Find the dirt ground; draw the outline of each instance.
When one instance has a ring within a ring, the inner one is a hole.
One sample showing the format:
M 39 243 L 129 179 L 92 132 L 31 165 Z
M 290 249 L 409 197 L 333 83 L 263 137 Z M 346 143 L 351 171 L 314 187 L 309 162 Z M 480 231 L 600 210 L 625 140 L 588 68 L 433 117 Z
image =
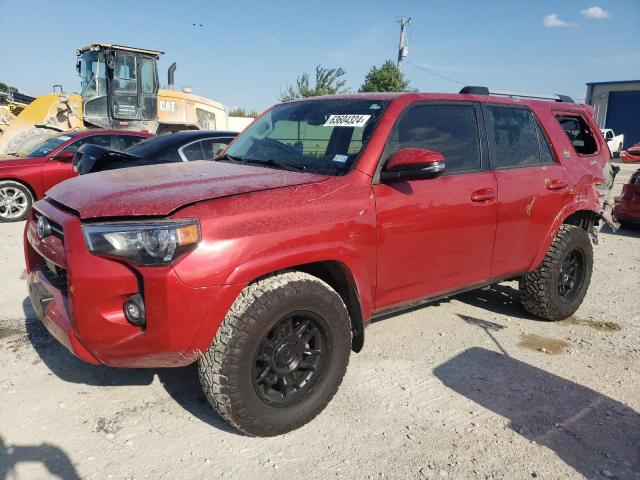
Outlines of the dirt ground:
M 336 397 L 317 419 L 293 433 L 270 439 L 251 438 L 231 429 L 208 407 L 199 387 L 195 368 L 130 370 L 91 366 L 74 358 L 47 333 L 30 308 L 22 275 L 21 224 L 0 224 L 0 442 L 0 478 L 156 479 L 160 478 L 311 479 L 449 478 L 526 479 L 603 478 L 640 479 L 640 230 L 603 231 L 595 250 L 595 268 L 587 299 L 573 318 L 556 324 L 534 320 L 518 305 L 516 283 L 504 283 L 375 322 L 367 329 L 365 351 L 352 355 L 347 375 Z M 633 169 L 627 167 L 617 182 L 617 190 Z

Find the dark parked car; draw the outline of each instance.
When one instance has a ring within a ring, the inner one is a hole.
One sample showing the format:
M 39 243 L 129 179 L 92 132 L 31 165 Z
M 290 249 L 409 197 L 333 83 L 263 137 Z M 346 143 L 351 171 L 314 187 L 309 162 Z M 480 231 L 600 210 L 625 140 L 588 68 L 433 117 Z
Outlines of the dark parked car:
M 125 149 L 152 135 L 146 132 L 94 129 L 57 133 L 44 137 L 40 141 L 21 152 L 0 156 L 0 222 L 11 222 L 24 220 L 33 202 L 44 197 L 44 193 L 59 182 L 75 176 L 71 163 L 75 152 L 83 145 L 91 144 L 118 149 Z
M 173 163 L 188 161 L 210 159 L 214 157 L 219 153 L 237 136 L 238 132 L 220 131 L 183 131 L 164 134 L 139 143 L 133 147 L 122 151 L 91 145 L 79 149 L 73 161 L 73 168 L 79 175 L 101 171 L 147 165 Z

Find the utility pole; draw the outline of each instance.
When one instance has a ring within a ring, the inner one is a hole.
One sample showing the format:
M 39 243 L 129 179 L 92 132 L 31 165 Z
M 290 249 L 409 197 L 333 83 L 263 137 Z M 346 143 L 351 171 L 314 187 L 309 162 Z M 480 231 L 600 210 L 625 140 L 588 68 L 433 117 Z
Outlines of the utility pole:
M 406 28 L 409 24 L 411 20 L 410 16 L 406 18 L 403 17 L 398 20 L 400 24 L 400 36 L 398 54 L 397 63 L 397 67 L 400 72 L 403 60 L 408 56 L 408 46 L 406 40 Z

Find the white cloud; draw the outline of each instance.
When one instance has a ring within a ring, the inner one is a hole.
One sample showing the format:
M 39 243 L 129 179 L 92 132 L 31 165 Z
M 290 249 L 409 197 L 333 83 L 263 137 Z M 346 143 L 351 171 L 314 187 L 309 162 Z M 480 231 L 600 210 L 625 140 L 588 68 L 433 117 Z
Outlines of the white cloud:
M 553 13 L 548 15 L 543 18 L 543 25 L 548 28 L 565 27 L 572 27 L 576 25 L 565 21 L 560 19 L 556 13 Z
M 610 14 L 599 6 L 593 6 L 581 11 L 582 15 L 589 18 L 596 19 L 606 19 L 610 17 Z

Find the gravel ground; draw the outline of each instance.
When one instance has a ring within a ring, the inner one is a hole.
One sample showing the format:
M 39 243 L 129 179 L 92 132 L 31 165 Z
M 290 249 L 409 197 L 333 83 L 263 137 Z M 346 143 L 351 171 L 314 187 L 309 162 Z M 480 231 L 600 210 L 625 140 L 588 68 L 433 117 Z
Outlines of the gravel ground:
M 50 336 L 34 316 L 25 294 L 21 240 L 22 224 L 0 225 L 0 271 L 3 275 L 0 304 L 0 479 L 79 478 L 95 479 L 220 478 L 372 479 L 389 478 L 467 478 L 516 479 L 603 478 L 640 479 L 640 309 L 638 305 L 640 278 L 640 231 L 603 232 L 595 252 L 594 274 L 586 300 L 574 317 L 560 323 L 546 323 L 529 317 L 518 304 L 516 283 L 503 283 L 486 290 L 475 291 L 376 322 L 367 329 L 365 351 L 352 355 L 348 372 L 336 397 L 316 420 L 293 433 L 270 439 L 250 438 L 231 429 L 209 408 L 200 390 L 195 368 L 130 370 L 91 366 L 74 358 Z M 617 190 L 633 169 L 627 166 L 618 180 Z

